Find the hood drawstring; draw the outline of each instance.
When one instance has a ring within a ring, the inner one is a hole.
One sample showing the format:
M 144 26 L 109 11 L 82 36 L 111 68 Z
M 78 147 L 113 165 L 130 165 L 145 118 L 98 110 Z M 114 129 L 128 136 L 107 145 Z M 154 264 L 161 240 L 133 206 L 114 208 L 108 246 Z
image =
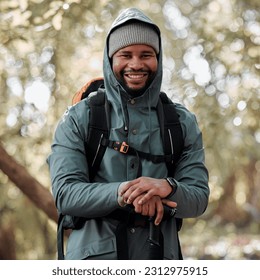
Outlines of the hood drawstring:
M 149 149 L 151 152 L 151 133 L 152 129 L 151 114 L 151 98 L 150 93 L 151 95 L 150 89 L 149 87 L 148 92 L 148 104 L 149 120 L 149 135 L 148 137 Z
M 120 84 L 117 84 L 117 91 L 119 95 L 120 99 L 120 104 L 122 112 L 124 127 L 124 131 L 127 132 L 128 132 L 128 119 L 127 112 L 124 107 L 124 103 L 122 101 L 122 93 L 120 89 Z M 151 92 L 149 88 L 147 93 L 148 95 L 148 105 L 149 123 L 149 133 L 148 137 L 149 149 L 151 152 L 151 133 L 152 129 L 151 112 L 152 111 L 151 106 Z
M 124 131 L 128 133 L 128 119 L 127 112 L 124 107 L 122 100 L 122 93 L 120 89 L 120 85 L 118 83 L 117 86 L 117 91 L 120 97 L 120 104 L 122 112 L 123 119 L 124 125 Z M 138 163 L 137 174 L 136 178 L 142 176 L 142 167 L 141 160 L 138 153 L 136 151 L 136 155 Z M 150 132 L 149 134 L 149 139 L 150 137 Z M 150 104 L 149 107 L 150 109 Z M 150 141 L 149 144 L 150 146 Z

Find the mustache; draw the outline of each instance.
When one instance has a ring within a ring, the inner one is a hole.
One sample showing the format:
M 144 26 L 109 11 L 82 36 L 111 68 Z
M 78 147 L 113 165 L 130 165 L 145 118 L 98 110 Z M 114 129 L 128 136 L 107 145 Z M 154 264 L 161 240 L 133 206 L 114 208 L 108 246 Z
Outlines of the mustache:
M 149 73 L 150 71 L 142 69 L 143 70 L 136 70 L 138 71 L 134 70 L 123 70 L 122 73 L 124 74 L 128 74 L 143 73 Z

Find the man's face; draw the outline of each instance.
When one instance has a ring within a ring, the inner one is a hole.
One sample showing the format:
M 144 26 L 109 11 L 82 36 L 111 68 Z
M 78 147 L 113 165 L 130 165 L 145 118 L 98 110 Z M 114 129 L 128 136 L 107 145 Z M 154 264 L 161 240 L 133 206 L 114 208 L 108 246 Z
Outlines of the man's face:
M 131 45 L 121 49 L 114 54 L 112 58 L 112 68 L 115 75 L 117 79 L 131 95 L 137 95 L 143 93 L 144 91 L 153 79 L 157 70 L 158 63 L 155 51 L 153 48 L 147 45 Z

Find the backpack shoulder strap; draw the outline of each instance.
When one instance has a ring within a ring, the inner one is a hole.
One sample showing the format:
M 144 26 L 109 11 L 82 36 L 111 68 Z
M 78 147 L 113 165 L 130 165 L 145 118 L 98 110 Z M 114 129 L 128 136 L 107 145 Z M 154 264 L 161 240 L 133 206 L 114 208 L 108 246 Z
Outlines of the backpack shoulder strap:
M 101 144 L 104 139 L 108 139 L 109 135 L 110 121 L 109 113 L 110 109 L 109 104 L 106 97 L 104 88 L 99 88 L 96 92 L 92 93 L 87 97 L 87 101 L 89 105 L 90 109 L 89 117 L 88 134 L 87 139 L 85 143 L 85 147 L 89 169 L 90 180 L 93 180 L 98 170 L 107 146 L 101 145 Z
M 174 177 L 175 167 L 177 163 L 181 156 L 183 150 L 184 144 L 183 135 L 181 125 L 179 119 L 179 115 L 177 114 L 175 105 L 168 97 L 165 92 L 161 92 L 157 110 L 163 140 L 164 144 L 164 148 L 165 154 L 174 154 L 172 162 L 167 163 L 168 172 L 168 176 Z
M 100 145 L 103 137 L 107 138 L 109 134 L 109 105 L 107 100 L 105 96 L 105 90 L 102 86 L 104 82 L 102 78 L 97 78 L 92 80 L 83 86 L 82 89 L 75 94 L 72 100 L 72 104 L 75 104 L 86 98 L 90 109 L 89 122 L 89 131 L 87 140 L 85 142 L 85 148 L 87 155 L 87 159 L 89 168 L 90 180 L 94 180 L 93 179 L 98 169 L 103 156 L 105 152 L 106 147 Z M 57 244 L 58 260 L 64 260 L 64 229 L 73 229 L 80 228 L 84 223 L 86 219 L 85 218 L 77 217 L 66 215 L 59 213 L 58 223 L 57 228 Z
M 182 130 L 178 114 L 177 114 L 175 105 L 168 97 L 165 92 L 161 92 L 157 110 L 162 136 L 164 143 L 164 150 L 166 155 L 170 153 L 174 155 L 172 162 L 166 163 L 168 171 L 168 176 L 174 177 L 175 169 L 176 165 L 180 158 L 184 147 L 184 142 Z M 177 231 L 180 231 L 183 221 L 181 218 L 175 218 L 176 222 Z M 183 259 L 178 233 L 177 236 L 179 251 L 179 259 Z
M 72 100 L 72 104 L 75 104 L 79 102 L 84 99 L 86 99 L 90 109 L 89 115 L 88 132 L 88 136 L 85 142 L 85 146 L 86 156 L 88 164 L 89 169 L 90 181 L 92 181 L 96 174 L 106 149 L 105 145 L 101 145 L 103 139 L 108 139 L 110 125 L 109 104 L 106 98 L 104 85 L 104 81 L 103 77 L 99 77 L 91 80 L 84 85 L 74 96 Z

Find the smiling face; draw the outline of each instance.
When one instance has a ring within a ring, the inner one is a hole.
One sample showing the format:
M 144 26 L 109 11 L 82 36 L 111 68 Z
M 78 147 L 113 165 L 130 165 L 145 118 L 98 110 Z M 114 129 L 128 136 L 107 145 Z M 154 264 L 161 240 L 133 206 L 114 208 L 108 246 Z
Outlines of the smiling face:
M 156 73 L 158 64 L 156 54 L 153 48 L 147 45 L 131 45 L 121 49 L 114 54 L 112 58 L 112 68 L 115 75 L 117 79 L 123 86 L 131 95 L 138 95 L 144 92 L 149 85 L 153 79 Z

